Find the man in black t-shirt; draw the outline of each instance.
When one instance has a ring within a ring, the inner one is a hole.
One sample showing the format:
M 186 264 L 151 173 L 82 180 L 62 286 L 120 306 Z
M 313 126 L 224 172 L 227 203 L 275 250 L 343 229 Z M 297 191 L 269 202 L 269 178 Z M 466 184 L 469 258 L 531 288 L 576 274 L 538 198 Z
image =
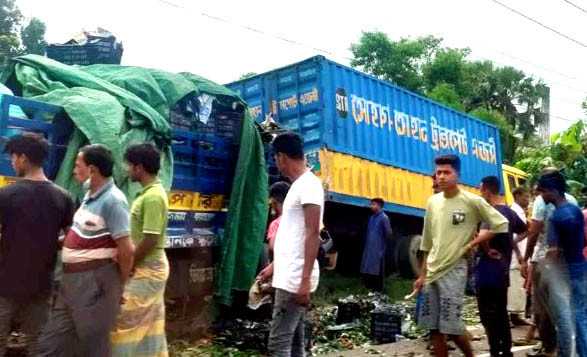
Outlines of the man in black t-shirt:
M 513 241 L 513 233 L 520 234 L 527 230 L 526 225 L 513 210 L 506 206 L 499 195 L 500 187 L 499 179 L 494 175 L 483 178 L 481 185 L 481 196 L 507 219 L 509 224 L 508 233 L 497 234 L 487 243 L 481 246 L 478 252 L 478 260 L 476 268 L 476 285 L 478 305 L 481 320 L 487 333 L 491 356 L 512 357 L 511 347 L 512 343 L 509 315 L 507 309 L 507 293 L 509 285 L 509 276 L 512 253 L 515 248 Z M 481 231 L 490 229 L 484 222 L 481 226 Z
M 15 173 L 23 179 L 0 189 L 0 221 L 1 227 L 0 250 L 0 357 L 5 354 L 7 338 L 10 332 L 11 323 L 18 311 L 22 314 L 23 323 L 21 327 L 27 338 L 29 356 L 36 355 L 38 336 L 47 319 L 52 277 L 58 248 L 58 238 L 60 231 L 67 229 L 71 225 L 74 211 L 73 202 L 67 192 L 50 182 L 45 175 L 42 166 L 49 153 L 49 143 L 41 136 L 31 132 L 11 137 L 3 150 L 11 156 L 12 163 Z

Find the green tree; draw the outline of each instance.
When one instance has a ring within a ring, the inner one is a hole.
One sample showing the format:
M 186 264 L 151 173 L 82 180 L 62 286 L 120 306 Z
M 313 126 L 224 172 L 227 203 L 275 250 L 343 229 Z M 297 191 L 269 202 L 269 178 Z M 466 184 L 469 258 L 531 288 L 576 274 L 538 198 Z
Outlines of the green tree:
M 463 92 L 467 94 L 463 99 L 466 110 L 472 110 L 478 107 L 483 107 L 487 109 L 493 108 L 490 104 L 494 92 L 495 84 L 495 80 L 493 75 L 495 69 L 493 63 L 489 61 L 474 61 L 472 62 L 467 62 L 463 69 L 461 88 Z
M 463 78 L 461 86 L 463 92 L 465 109 L 470 111 L 480 107 L 499 111 L 503 114 L 512 130 L 523 138 L 525 143 L 536 135 L 536 127 L 547 120 L 546 113 L 542 113 L 542 102 L 550 93 L 542 81 L 538 81 L 526 76 L 523 72 L 512 67 L 495 67 L 490 61 L 476 61 L 467 63 L 463 70 Z
M 436 51 L 434 58 L 422 66 L 422 73 L 426 88 L 429 92 L 440 83 L 444 83 L 451 84 L 460 95 L 464 93 L 462 86 L 463 82 L 463 74 L 466 63 L 466 58 L 470 51 L 469 49 L 457 49 L 446 48 Z
M 517 162 L 515 166 L 530 174 L 530 182 L 535 182 L 542 169 L 546 167 L 557 167 L 566 177 L 569 190 L 574 196 L 585 204 L 586 198 L 583 192 L 587 186 L 587 127 L 586 123 L 582 121 L 578 121 L 562 133 L 556 134 L 551 137 L 551 142 L 545 145 L 536 147 L 526 147 L 521 152 L 522 159 Z
M 429 61 L 432 55 L 437 51 L 442 39 L 431 36 L 421 37 L 414 40 L 403 38 L 398 41 L 391 41 L 386 34 L 380 31 L 363 32 L 357 44 L 351 44 L 350 49 L 354 57 L 351 61 L 351 66 L 360 67 L 368 73 L 413 91 L 423 94 L 424 82 L 421 72 L 423 64 Z
M 46 29 L 45 25 L 40 19 L 33 18 L 28 22 L 26 26 L 22 27 L 23 17 L 14 0 L 0 0 L 0 73 L 8 59 L 16 56 L 30 53 L 35 54 L 44 54 L 47 43 L 44 38 Z
M 536 127 L 547 120 L 546 114 L 542 110 L 542 102 L 548 95 L 548 88 L 540 81 L 536 81 L 518 69 L 509 66 L 499 67 L 488 61 L 469 61 L 467 57 L 471 51 L 466 48 L 462 49 L 441 47 L 442 39 L 430 36 L 413 39 L 402 38 L 398 41 L 391 41 L 384 32 L 363 32 L 358 42 L 351 45 L 350 49 L 355 57 L 350 64 L 378 77 L 392 82 L 456 109 L 468 112 L 481 108 L 502 113 L 508 126 L 503 129 L 512 131 L 512 135 L 520 135 L 523 139 L 522 143 L 529 142 L 536 134 Z M 515 156 L 515 145 L 508 143 L 511 152 L 508 156 L 512 161 Z
M 427 92 L 427 96 L 431 99 L 443 104 L 449 107 L 461 111 L 465 111 L 462 103 L 462 99 L 456 90 L 454 85 L 448 83 L 440 82 L 431 90 Z
M 513 164 L 515 159 L 516 149 L 518 145 L 518 139 L 513 134 L 513 129 L 504 115 L 497 110 L 480 107 L 468 113 L 472 116 L 489 123 L 497 126 L 499 130 L 503 161 L 508 164 Z
M 248 72 L 244 74 L 239 77 L 238 80 L 243 80 L 257 75 L 257 73 L 255 72 Z
M 519 87 L 519 91 L 517 95 L 516 100 L 520 109 L 517 113 L 515 123 L 515 130 L 522 135 L 524 141 L 526 141 L 533 137 L 536 133 L 536 128 L 540 125 L 545 123 L 548 119 L 548 113 L 543 111 L 543 102 L 549 95 L 549 89 L 540 79 L 536 84 L 531 78 L 524 78 Z
M 6 60 L 18 54 L 20 43 L 17 33 L 17 30 L 22 20 L 22 16 L 18 8 L 15 4 L 14 0 L 0 0 L 0 71 L 1 71 Z
M 18 54 L 19 40 L 17 36 L 10 34 L 0 34 L 0 69 L 5 60 L 9 58 Z
M 27 25 L 27 26 L 22 29 L 21 33 L 21 37 L 23 48 L 23 52 L 27 54 L 33 54 L 44 55 L 47 46 L 47 42 L 45 40 L 46 25 L 43 22 L 36 18 L 32 18 Z
M 14 0 L 0 0 L 0 35 L 5 35 L 15 33 L 22 20 L 22 15 L 20 11 L 16 5 Z

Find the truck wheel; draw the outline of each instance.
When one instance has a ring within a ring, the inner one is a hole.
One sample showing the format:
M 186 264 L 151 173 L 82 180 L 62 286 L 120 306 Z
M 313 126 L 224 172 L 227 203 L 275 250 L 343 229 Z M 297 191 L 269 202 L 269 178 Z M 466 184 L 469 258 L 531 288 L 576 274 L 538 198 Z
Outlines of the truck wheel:
M 396 257 L 395 252 L 395 247 L 397 243 L 396 243 L 394 239 L 392 239 L 388 248 L 386 252 L 386 263 L 385 265 L 386 275 L 389 275 L 397 271 Z
M 420 235 L 408 235 L 400 238 L 396 246 L 395 253 L 397 269 L 402 277 L 407 278 L 414 278 L 418 276 L 420 264 L 419 263 L 419 256 L 418 252 L 420 247 L 421 237 Z

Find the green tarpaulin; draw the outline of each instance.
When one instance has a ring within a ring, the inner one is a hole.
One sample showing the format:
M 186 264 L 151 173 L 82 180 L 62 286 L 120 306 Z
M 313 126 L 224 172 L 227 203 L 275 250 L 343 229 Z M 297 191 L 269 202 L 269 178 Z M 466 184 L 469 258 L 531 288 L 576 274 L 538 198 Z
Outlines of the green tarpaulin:
M 139 187 L 129 181 L 124 171 L 122 158 L 124 151 L 130 144 L 141 141 L 153 141 L 163 152 L 161 179 L 169 190 L 171 185 L 173 170 L 173 159 L 171 151 L 171 128 L 168 122 L 170 111 L 178 100 L 191 93 L 231 97 L 234 101 L 245 102 L 227 88 L 190 73 L 173 74 L 163 71 L 129 66 L 107 65 L 97 65 L 82 67 L 65 65 L 41 56 L 29 55 L 13 59 L 0 78 L 24 97 L 62 106 L 76 126 L 66 153 L 55 182 L 79 195 L 80 189 L 72 174 L 75 157 L 80 147 L 88 143 L 100 143 L 110 147 L 116 160 L 114 175 L 116 182 L 130 200 Z M 222 252 L 215 280 L 218 302 L 229 305 L 232 290 L 248 290 L 253 282 L 261 252 L 267 216 L 267 173 L 264 158 L 263 144 L 249 111 L 245 110 L 239 151 L 229 203 L 225 233 L 222 239 Z

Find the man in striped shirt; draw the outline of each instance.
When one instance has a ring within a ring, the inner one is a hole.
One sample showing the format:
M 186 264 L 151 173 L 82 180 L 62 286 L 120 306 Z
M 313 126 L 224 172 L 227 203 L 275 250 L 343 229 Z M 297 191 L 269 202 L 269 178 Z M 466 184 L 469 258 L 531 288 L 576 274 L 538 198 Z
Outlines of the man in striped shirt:
M 115 323 L 119 309 L 123 287 L 130 275 L 133 264 L 134 246 L 130 237 L 128 202 L 124 195 L 115 185 L 112 177 L 113 163 L 112 153 L 104 146 L 94 144 L 81 149 L 76 161 L 76 172 L 81 170 L 89 173 L 90 187 L 74 217 L 73 226 L 66 236 L 63 249 L 63 275 L 51 317 L 41 342 L 41 356 L 68 356 L 67 351 L 72 349 L 67 344 L 75 340 L 77 352 L 85 356 L 111 356 L 110 332 Z

